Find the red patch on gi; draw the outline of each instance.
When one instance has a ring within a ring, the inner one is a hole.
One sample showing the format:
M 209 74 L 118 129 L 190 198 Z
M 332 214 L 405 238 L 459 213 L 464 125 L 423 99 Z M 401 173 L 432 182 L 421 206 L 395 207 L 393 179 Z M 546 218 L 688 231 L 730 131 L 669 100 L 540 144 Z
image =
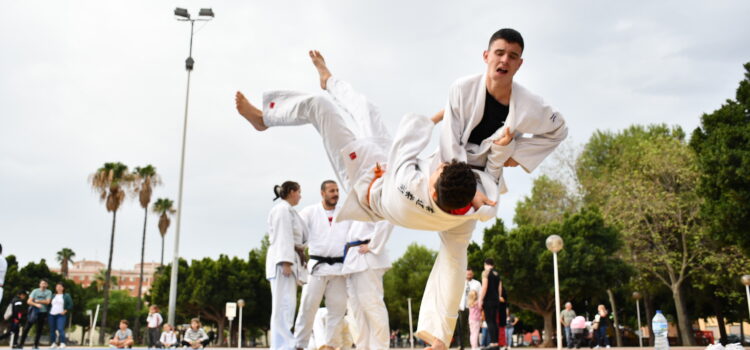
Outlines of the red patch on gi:
M 275 102 L 271 102 L 269 106 L 272 110 L 275 106 Z
M 353 152 L 349 154 L 349 156 L 351 160 L 355 160 L 357 157 L 356 152 Z

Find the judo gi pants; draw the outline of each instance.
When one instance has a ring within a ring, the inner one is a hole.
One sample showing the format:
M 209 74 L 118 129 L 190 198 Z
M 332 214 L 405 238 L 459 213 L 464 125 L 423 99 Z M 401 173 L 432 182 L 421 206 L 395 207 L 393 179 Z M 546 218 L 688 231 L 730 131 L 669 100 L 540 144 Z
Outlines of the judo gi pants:
M 294 350 L 295 346 L 294 337 L 291 331 L 294 321 L 294 316 L 296 304 L 296 293 L 297 287 L 296 278 L 293 274 L 289 276 L 283 276 L 281 265 L 277 265 L 276 272 L 276 277 L 269 280 L 271 288 L 272 302 L 270 325 L 270 349 L 275 350 Z
M 421 303 L 416 336 L 432 345 L 437 340 L 441 340 L 446 346 L 450 343 L 457 321 L 459 305 L 465 282 L 465 274 L 467 263 L 467 249 L 477 221 L 471 220 L 451 230 L 440 232 L 441 246 L 427 282 Z
M 313 328 L 315 317 L 324 295 L 327 310 L 324 337 L 316 333 L 316 338 L 319 342 L 330 346 L 337 347 L 334 340 L 336 334 L 336 330 L 342 322 L 346 312 L 347 302 L 346 276 L 308 276 L 308 283 L 302 288 L 301 300 L 295 326 L 294 339 L 295 337 L 296 348 L 307 348 Z
M 355 133 L 347 122 L 347 117 L 352 116 L 356 128 L 360 130 L 359 138 L 377 137 L 378 144 L 386 153 L 390 145 L 390 136 L 375 106 L 368 102 L 364 96 L 356 92 L 348 83 L 332 77 L 327 81 L 327 89 L 328 95 L 316 95 L 290 91 L 275 91 L 264 94 L 263 109 L 263 122 L 268 127 L 312 124 L 321 136 L 327 155 L 340 183 L 347 192 L 350 188 L 349 184 L 356 179 L 349 179 L 343 158 L 340 154 L 341 149 L 358 138 Z M 368 169 L 376 165 L 369 164 Z
M 357 336 L 354 340 L 358 350 L 384 350 L 389 348 L 389 340 L 390 334 L 387 308 L 384 302 L 383 275 L 387 269 L 367 269 L 367 270 L 350 274 L 347 278 L 347 289 L 352 313 L 358 330 Z

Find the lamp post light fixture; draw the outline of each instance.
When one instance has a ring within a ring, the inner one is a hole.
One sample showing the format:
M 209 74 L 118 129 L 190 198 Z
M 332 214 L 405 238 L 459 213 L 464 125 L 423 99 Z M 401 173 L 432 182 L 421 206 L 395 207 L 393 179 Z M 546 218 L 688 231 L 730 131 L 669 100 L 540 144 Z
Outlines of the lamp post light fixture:
M 242 342 L 241 343 L 242 338 L 241 333 L 242 335 L 242 319 L 243 309 L 245 305 L 245 303 L 244 299 L 239 299 L 237 302 L 239 309 L 238 332 L 238 346 L 237 344 L 238 349 L 242 347 L 241 346 Z
M 195 21 L 209 21 L 213 19 L 214 15 L 212 9 L 201 9 L 198 18 L 192 19 L 187 9 L 181 8 L 175 8 L 174 15 L 178 21 L 189 21 L 191 25 L 189 55 L 186 60 L 187 80 L 187 86 L 185 103 L 181 153 L 179 178 L 178 197 L 175 232 L 174 239 L 174 246 L 172 266 L 171 270 L 168 307 L 168 323 L 175 325 L 175 319 L 177 288 L 177 284 L 179 265 L 179 243 L 182 212 L 185 153 L 186 137 L 188 114 L 188 107 L 190 87 L 190 78 L 194 65 L 194 61 L 192 57 L 192 47 Z
M 637 300 L 636 301 L 637 318 L 638 326 L 638 333 L 639 347 L 643 347 L 642 338 L 641 320 L 640 313 L 640 309 L 639 302 L 642 297 L 641 293 L 637 291 L 634 291 L 632 295 L 633 299 Z
M 559 281 L 558 274 L 557 253 L 563 249 L 563 239 L 558 235 L 550 235 L 545 242 L 547 249 L 553 253 L 554 284 L 555 292 L 556 318 L 556 322 L 557 348 L 558 350 L 562 349 L 562 339 L 560 317 L 561 308 L 560 304 Z

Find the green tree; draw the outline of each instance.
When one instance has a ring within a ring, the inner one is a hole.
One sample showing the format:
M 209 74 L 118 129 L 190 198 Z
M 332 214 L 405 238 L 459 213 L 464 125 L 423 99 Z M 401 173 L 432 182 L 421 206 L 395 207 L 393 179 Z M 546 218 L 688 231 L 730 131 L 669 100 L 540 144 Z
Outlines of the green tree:
M 621 245 L 618 231 L 605 223 L 600 213 L 595 209 L 585 208 L 559 222 L 545 224 L 521 226 L 507 232 L 501 221 L 485 230 L 484 255 L 494 258 L 508 293 L 510 303 L 543 317 L 545 332 L 544 346 L 552 346 L 550 335 L 554 333 L 555 325 L 555 302 L 553 286 L 552 253 L 546 249 L 545 242 L 548 235 L 557 234 L 563 238 L 565 247 L 558 255 L 561 298 L 566 300 L 583 299 L 595 294 L 604 295 L 607 288 L 618 286 L 629 274 L 622 261 L 615 254 Z
M 538 225 L 562 221 L 564 216 L 576 211 L 579 204 L 575 197 L 569 194 L 568 190 L 564 184 L 545 175 L 543 175 L 534 179 L 531 196 L 527 196 L 517 203 L 515 210 L 514 222 L 517 226 Z
M 698 209 L 702 201 L 695 190 L 698 180 L 698 174 L 695 164 L 695 156 L 684 140 L 684 132 L 678 128 L 670 129 L 663 125 L 654 125 L 649 127 L 633 126 L 619 133 L 598 132 L 591 138 L 579 160 L 579 175 L 589 201 L 601 207 L 605 217 L 622 229 L 628 260 L 639 270 L 648 274 L 670 288 L 674 299 L 681 339 L 684 345 L 694 345 L 691 328 L 692 322 L 685 306 L 684 283 L 695 270 L 707 253 L 702 247 L 704 236 L 698 217 Z
M 154 204 L 152 210 L 155 214 L 159 215 L 159 219 L 158 226 L 161 238 L 161 255 L 160 264 L 163 265 L 164 261 L 164 239 L 171 222 L 169 217 L 173 215 L 177 212 L 173 207 L 173 200 L 166 198 L 158 198 Z
M 144 167 L 136 167 L 131 175 L 133 178 L 133 192 L 138 195 L 140 204 L 144 211 L 144 218 L 142 238 L 141 258 L 137 296 L 137 302 L 136 309 L 137 313 L 141 313 L 142 307 L 142 291 L 144 267 L 146 234 L 147 228 L 148 209 L 151 201 L 153 187 L 161 185 L 161 180 L 155 169 L 151 164 Z M 140 342 L 140 318 L 136 318 L 134 324 L 135 342 Z
M 712 236 L 720 238 L 730 243 L 738 244 L 750 256 L 750 63 L 745 63 L 745 78 L 740 82 L 734 100 L 727 100 L 720 108 L 709 114 L 704 114 L 701 118 L 701 125 L 694 130 L 689 144 L 697 154 L 697 162 L 700 172 L 700 180 L 698 184 L 698 190 L 704 201 L 701 207 L 701 217 L 708 225 Z
M 112 222 L 110 244 L 107 269 L 105 275 L 103 293 L 103 302 L 101 324 L 102 330 L 99 335 L 99 344 L 104 344 L 108 313 L 109 302 L 110 280 L 111 273 L 117 211 L 124 200 L 126 195 L 126 190 L 132 185 L 132 176 L 128 171 L 127 166 L 118 162 L 116 163 L 106 163 L 93 174 L 89 178 L 92 188 L 99 193 L 101 201 L 105 202 L 106 211 L 112 212 Z
M 68 271 L 69 263 L 73 263 L 73 258 L 76 254 L 72 249 L 68 248 L 63 248 L 57 252 L 57 257 L 56 255 L 57 260 L 60 264 L 61 268 L 61 273 L 65 279 L 68 277 Z
M 137 298 L 131 296 L 128 290 L 114 290 L 110 292 L 109 305 L 109 317 L 106 325 L 102 326 L 103 328 L 114 329 L 118 327 L 119 321 L 123 319 L 130 320 L 138 318 L 139 314 L 136 310 Z M 86 303 L 86 309 L 95 310 L 97 305 L 102 305 L 104 302 L 104 298 L 100 297 L 90 299 Z
M 392 329 L 399 329 L 408 334 L 409 319 L 407 298 L 411 298 L 412 304 L 413 318 L 419 311 L 425 286 L 436 257 L 436 252 L 413 242 L 407 248 L 404 254 L 392 264 L 392 268 L 384 274 L 384 299 L 387 306 L 389 317 L 389 324 Z

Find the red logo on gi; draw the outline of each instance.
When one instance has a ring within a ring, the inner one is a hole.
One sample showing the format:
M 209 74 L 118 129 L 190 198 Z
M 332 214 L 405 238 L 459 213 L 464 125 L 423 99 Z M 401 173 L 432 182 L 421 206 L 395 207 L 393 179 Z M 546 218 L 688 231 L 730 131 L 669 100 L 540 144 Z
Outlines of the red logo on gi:
M 357 157 L 356 152 L 352 152 L 349 154 L 349 158 L 352 160 L 355 160 Z
M 272 110 L 275 106 L 275 102 L 270 102 L 269 108 L 270 107 Z

